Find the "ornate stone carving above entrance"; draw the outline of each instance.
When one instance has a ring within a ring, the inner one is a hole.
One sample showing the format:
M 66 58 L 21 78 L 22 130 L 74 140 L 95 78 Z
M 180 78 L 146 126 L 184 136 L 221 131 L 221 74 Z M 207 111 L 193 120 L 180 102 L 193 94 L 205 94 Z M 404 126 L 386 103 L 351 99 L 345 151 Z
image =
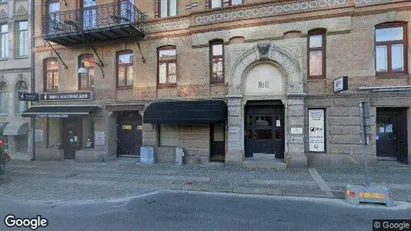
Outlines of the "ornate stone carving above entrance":
M 269 43 L 265 43 L 261 44 L 258 44 L 257 47 L 259 54 L 260 59 L 263 59 L 268 58 L 268 54 L 271 44 Z
M 229 95 L 244 95 L 244 84 L 246 84 L 245 77 L 246 79 L 247 74 L 258 62 L 265 63 L 270 63 L 276 67 L 282 75 L 283 83 L 284 84 L 282 93 L 303 93 L 303 88 L 300 83 L 304 81 L 298 61 L 289 53 L 283 49 L 273 44 L 268 45 L 260 44 L 246 52 L 236 60 L 230 68 L 229 83 Z

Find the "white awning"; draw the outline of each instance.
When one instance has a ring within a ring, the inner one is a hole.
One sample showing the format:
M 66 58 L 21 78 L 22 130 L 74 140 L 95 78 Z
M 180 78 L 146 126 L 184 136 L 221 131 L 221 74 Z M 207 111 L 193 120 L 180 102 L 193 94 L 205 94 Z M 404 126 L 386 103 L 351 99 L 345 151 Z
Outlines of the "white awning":
M 3 134 L 3 135 L 10 136 L 24 135 L 28 133 L 29 125 L 28 127 L 28 122 L 22 121 L 13 121 L 9 123 L 8 123 L 4 129 Z

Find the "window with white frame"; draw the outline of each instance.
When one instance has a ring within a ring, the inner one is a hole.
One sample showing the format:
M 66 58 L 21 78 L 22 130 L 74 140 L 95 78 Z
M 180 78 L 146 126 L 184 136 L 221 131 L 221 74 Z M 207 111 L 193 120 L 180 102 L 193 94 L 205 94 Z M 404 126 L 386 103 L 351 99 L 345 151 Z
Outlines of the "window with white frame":
M 28 33 L 28 22 L 26 21 L 18 21 L 20 22 L 16 22 L 16 56 L 19 57 L 23 57 L 28 56 L 28 50 L 29 52 L 28 45 L 28 40 L 29 42 Z
M 5 24 L 0 24 L 0 59 L 3 59 L 8 58 L 9 54 L 9 42 L 8 29 L 8 25 L 7 23 Z

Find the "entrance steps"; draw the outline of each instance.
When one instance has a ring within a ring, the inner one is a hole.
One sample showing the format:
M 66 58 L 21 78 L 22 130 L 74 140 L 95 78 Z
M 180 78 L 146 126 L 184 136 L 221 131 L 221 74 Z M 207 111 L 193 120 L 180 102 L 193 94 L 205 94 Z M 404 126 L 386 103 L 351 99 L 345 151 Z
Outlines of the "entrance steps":
M 243 167 L 248 168 L 259 168 L 278 169 L 284 169 L 286 168 L 286 164 L 283 159 L 275 159 L 275 155 L 273 154 L 259 154 L 255 153 L 254 155 L 253 153 L 253 157 L 247 157 L 243 162 Z

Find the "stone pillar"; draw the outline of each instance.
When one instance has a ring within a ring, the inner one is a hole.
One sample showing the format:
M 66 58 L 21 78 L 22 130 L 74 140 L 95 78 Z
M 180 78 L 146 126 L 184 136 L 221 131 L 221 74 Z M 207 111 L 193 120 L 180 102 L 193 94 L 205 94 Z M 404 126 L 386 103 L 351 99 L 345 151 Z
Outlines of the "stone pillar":
M 307 167 L 307 157 L 305 153 L 305 139 L 304 132 L 307 131 L 304 124 L 305 118 L 305 104 L 304 100 L 305 94 L 303 93 L 297 93 L 293 94 L 288 94 L 288 98 L 285 110 L 286 110 L 285 115 L 288 120 L 285 133 L 286 149 L 285 161 L 286 161 L 288 167 Z M 290 131 L 293 130 L 293 133 Z
M 228 133 L 227 131 L 228 137 L 228 146 L 225 161 L 226 164 L 242 165 L 244 158 L 244 145 L 243 132 L 244 128 L 243 127 L 242 116 L 243 112 L 242 107 L 242 95 L 227 95 L 228 103 Z

